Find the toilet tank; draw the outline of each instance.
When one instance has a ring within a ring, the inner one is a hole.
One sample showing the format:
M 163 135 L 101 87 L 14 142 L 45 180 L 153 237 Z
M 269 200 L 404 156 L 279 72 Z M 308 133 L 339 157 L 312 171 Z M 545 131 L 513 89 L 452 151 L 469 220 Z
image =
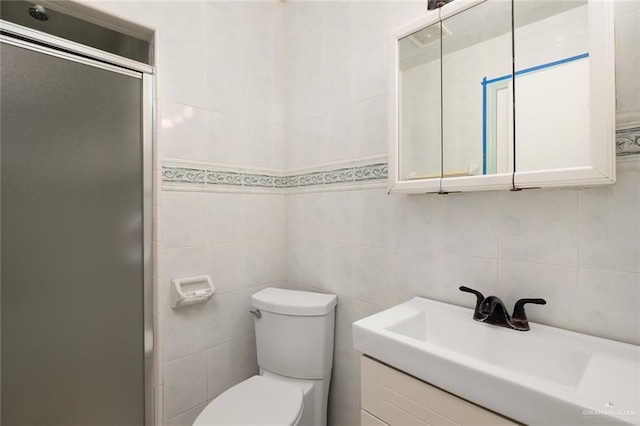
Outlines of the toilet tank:
M 260 311 L 261 317 L 255 319 L 258 364 L 261 368 L 280 375 L 301 379 L 323 379 L 331 374 L 333 356 L 336 295 L 271 288 L 267 288 L 252 295 L 252 305 Z

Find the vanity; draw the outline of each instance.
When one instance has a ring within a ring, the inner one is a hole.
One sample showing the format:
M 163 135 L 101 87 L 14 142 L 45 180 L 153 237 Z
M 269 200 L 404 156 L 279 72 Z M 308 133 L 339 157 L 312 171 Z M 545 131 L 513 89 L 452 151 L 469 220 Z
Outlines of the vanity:
M 615 183 L 615 92 L 613 2 L 596 0 L 561 1 L 455 0 L 390 33 L 389 140 L 389 192 L 394 193 L 443 193 L 488 190 L 516 190 L 551 187 L 589 187 Z
M 517 425 L 518 423 L 476 405 L 411 376 L 368 357 L 363 356 L 361 360 L 362 394 L 361 426 L 403 425 L 477 425 L 496 426 Z
M 354 348 L 361 352 L 362 418 L 363 425 L 581 425 L 609 423 L 640 426 L 640 347 L 533 323 L 529 331 L 519 331 L 473 320 L 474 310 L 418 297 L 409 301 L 353 323 Z

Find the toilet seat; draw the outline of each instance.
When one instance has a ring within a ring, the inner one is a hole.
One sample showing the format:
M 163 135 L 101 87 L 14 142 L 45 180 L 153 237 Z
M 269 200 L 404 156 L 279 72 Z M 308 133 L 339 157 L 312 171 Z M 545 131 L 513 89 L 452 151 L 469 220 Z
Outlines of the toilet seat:
M 207 405 L 194 422 L 193 426 L 255 426 L 259 425 L 270 426 L 292 426 L 296 425 L 301 415 L 303 407 L 303 391 L 300 387 L 260 376 L 253 376 L 224 392 Z

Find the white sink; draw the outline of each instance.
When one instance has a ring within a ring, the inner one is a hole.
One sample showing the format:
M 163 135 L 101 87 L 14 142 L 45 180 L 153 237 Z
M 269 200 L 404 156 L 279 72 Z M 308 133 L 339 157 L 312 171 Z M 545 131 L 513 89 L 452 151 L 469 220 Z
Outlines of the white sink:
M 473 321 L 473 310 L 417 297 L 410 301 L 356 322 L 353 326 L 354 345 L 357 350 L 470 401 L 529 425 L 567 425 L 600 424 L 613 421 L 619 424 L 640 425 L 640 347 L 607 340 L 533 323 L 530 331 L 522 332 Z

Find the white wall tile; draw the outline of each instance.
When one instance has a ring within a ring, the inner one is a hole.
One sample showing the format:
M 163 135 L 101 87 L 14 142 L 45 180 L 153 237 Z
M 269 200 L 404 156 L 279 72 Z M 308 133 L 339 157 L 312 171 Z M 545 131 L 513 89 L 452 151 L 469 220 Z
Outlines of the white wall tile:
M 640 274 L 581 269 L 579 273 L 579 331 L 585 333 L 638 345 L 640 341 L 640 312 L 638 308 L 640 304 Z
M 428 293 L 424 293 L 427 297 L 462 306 L 474 308 L 476 300 L 474 296 L 460 291 L 459 287 L 463 285 L 478 290 L 486 296 L 498 294 L 498 265 L 495 259 L 478 258 L 448 255 L 441 255 L 439 264 L 438 285 L 432 289 L 427 289 Z
M 217 294 L 210 301 L 206 303 L 206 346 L 210 348 L 246 336 L 250 327 L 249 321 L 253 321 L 252 317 L 249 313 L 250 308 L 247 299 L 246 293 L 241 291 L 231 293 Z
M 164 368 L 164 418 L 168 419 L 172 418 L 181 413 L 204 403 L 207 399 L 206 364 L 206 360 L 205 351 L 165 364 Z
M 242 240 L 246 241 L 272 239 L 276 237 L 274 230 L 274 224 L 276 220 L 275 215 L 275 207 L 272 202 L 272 195 L 250 194 L 245 194 L 243 198 L 243 220 L 242 224 L 243 230 Z
M 166 343 L 164 347 L 164 352 L 165 362 L 169 362 L 202 351 L 206 348 L 206 309 L 205 304 L 198 304 L 177 309 L 173 309 L 167 305 L 162 311 L 163 323 L 163 330 Z
M 323 147 L 324 151 L 323 156 L 327 162 L 354 158 L 356 155 L 354 109 L 351 105 L 348 105 L 324 114 L 323 123 Z
M 228 114 L 240 115 L 242 111 L 242 99 L 240 95 L 242 88 L 242 83 L 244 75 L 242 48 L 244 42 L 243 33 L 246 23 L 243 18 L 241 4 L 232 2 L 204 2 L 204 9 L 207 22 L 204 31 L 204 36 L 207 43 L 207 48 L 205 52 L 205 62 L 207 69 L 205 91 L 206 95 L 205 104 L 207 108 Z M 228 41 L 235 40 L 234 44 Z
M 352 326 L 353 322 L 378 312 L 383 308 L 339 295 L 336 308 L 335 329 L 335 346 L 349 352 L 355 352 L 353 345 L 353 341 Z
M 385 93 L 387 82 L 387 71 L 388 34 L 391 22 L 390 18 L 391 14 L 390 2 L 357 2 L 355 6 L 355 17 L 354 40 L 355 52 L 354 63 L 355 101 L 364 100 Z
M 295 99 L 296 103 L 292 106 L 296 112 L 292 117 L 292 122 L 301 121 L 319 115 L 322 111 L 322 94 L 324 77 L 322 72 L 323 54 L 323 2 L 311 2 L 300 7 L 292 8 L 292 20 L 295 30 L 295 36 L 286 40 L 291 42 L 287 49 L 291 54 L 287 60 L 293 61 L 297 76 L 295 81 L 297 93 Z
M 272 145 L 271 158 L 268 163 L 270 168 L 277 170 L 284 171 L 285 169 L 286 160 L 285 156 L 286 152 L 285 139 L 285 128 L 282 126 L 272 126 L 271 131 L 271 137 L 272 135 L 271 143 Z
M 578 190 L 537 190 L 533 191 L 510 192 L 505 191 L 499 192 L 499 253 L 500 259 L 507 260 L 556 264 L 572 266 L 577 264 L 578 244 L 578 226 L 577 222 L 578 206 Z
M 427 3 L 421 0 L 415 0 L 413 1 L 393 1 L 391 4 L 393 12 L 392 29 L 394 29 L 406 24 L 424 15 L 427 11 Z
M 278 239 L 282 239 L 286 237 L 286 200 L 284 195 L 275 195 L 270 197 L 268 201 L 269 205 L 269 209 L 273 211 L 274 218 L 273 229 L 273 234 L 274 238 Z
M 242 241 L 243 230 L 244 202 L 244 195 L 232 193 L 212 193 L 205 195 L 207 234 L 206 239 L 207 243 L 213 243 L 236 242 Z
M 285 202 L 287 207 L 286 232 L 287 238 L 294 239 L 304 239 L 323 240 L 325 237 L 325 211 L 332 208 L 323 202 L 326 197 L 322 194 L 299 194 L 297 195 L 287 195 Z
M 324 289 L 327 284 L 325 280 L 325 261 L 326 257 L 325 252 L 327 248 L 325 244 L 316 241 L 302 240 L 288 240 L 286 248 L 287 280 L 317 288 Z
M 356 224 L 360 219 L 360 212 L 356 207 L 357 203 L 355 193 L 348 191 L 338 191 L 336 192 L 328 192 L 322 195 L 323 202 L 324 200 L 323 212 L 325 231 L 324 236 L 325 240 L 334 242 L 351 244 L 357 241 L 357 231 Z M 287 227 L 291 223 L 299 223 L 298 217 L 287 205 Z M 286 196 L 288 204 L 289 199 L 294 197 Z
M 356 298 L 356 288 L 364 284 L 357 279 L 358 266 L 356 262 L 356 258 L 358 247 L 349 245 L 337 244 L 324 244 L 323 258 L 320 261 L 320 265 L 324 270 L 320 272 L 322 279 L 321 281 L 324 288 L 329 292 L 347 296 L 351 298 Z M 291 273 L 291 263 L 289 258 L 287 258 L 287 279 L 297 278 L 296 282 L 310 285 L 300 273 L 295 274 Z M 298 266 L 298 270 L 305 270 L 304 266 Z M 300 256 L 300 264 L 305 257 Z M 289 250 L 290 244 L 288 241 L 287 248 Z
M 243 268 L 244 272 L 244 287 L 255 287 L 270 284 L 278 281 L 282 278 L 282 274 L 277 270 L 284 267 L 284 255 L 285 249 L 284 244 L 284 240 L 272 240 L 270 241 L 253 241 L 245 243 Z
M 244 260 L 244 243 L 243 242 L 233 243 L 210 245 L 206 247 L 206 267 L 216 289 L 217 294 L 225 293 L 243 288 L 244 284 L 244 276 L 243 272 Z
M 324 162 L 325 161 L 324 150 L 324 120 L 322 116 L 314 116 L 290 125 L 286 129 L 287 152 L 286 163 L 286 168 L 291 169 L 308 166 Z
M 335 397 L 353 406 L 359 406 L 359 396 L 360 386 L 359 362 L 358 355 L 341 349 L 336 347 L 334 350 L 334 362 L 329 392 Z
M 236 340 L 211 348 L 207 350 L 207 371 L 206 375 L 208 392 L 208 398 L 211 399 L 216 397 L 221 393 L 252 376 L 257 374 L 257 370 L 255 350 L 255 336 L 249 336 L 245 338 Z
M 198 406 L 184 412 L 164 422 L 164 426 L 192 426 L 194 422 L 207 404 L 203 404 Z
M 433 294 L 433 290 L 436 289 L 441 281 L 439 266 L 439 256 L 435 254 L 401 250 L 389 250 L 390 276 L 388 287 L 388 304 L 393 305 L 407 301 L 416 296 L 421 295 Z
M 203 43 L 204 25 L 204 2 L 190 2 L 188 8 L 179 2 L 162 2 L 159 6 L 159 27 L 161 40 L 161 44 L 173 44 L 179 46 L 199 46 Z
M 387 97 L 383 95 L 362 101 L 354 105 L 354 114 L 355 142 L 354 153 L 356 157 L 379 154 L 383 154 L 388 151 L 387 110 Z
M 393 215 L 393 196 L 387 195 L 387 191 L 383 189 L 373 189 L 375 190 L 353 191 L 352 194 L 356 210 L 359 214 L 354 222 L 354 226 L 356 234 L 356 242 L 363 245 L 381 247 L 389 247 L 392 236 L 392 228 L 387 224 L 391 223 Z
M 242 164 L 251 167 L 257 167 L 275 169 L 285 167 L 281 164 L 282 159 L 278 157 L 279 152 L 283 147 L 283 131 L 281 127 L 254 120 L 247 119 L 244 126 L 245 132 L 245 143 L 248 148 L 244 154 Z
M 625 14 L 629 12 L 638 11 L 639 8 L 637 0 L 615 0 L 614 5 L 614 10 L 616 16 Z
M 323 112 L 329 112 L 348 105 L 352 102 L 354 94 L 354 11 L 355 7 L 353 2 L 324 2 L 324 37 L 323 52 L 324 56 L 323 67 Z
M 163 193 L 163 223 L 162 230 L 163 236 L 162 247 L 167 248 L 197 245 L 206 243 L 205 222 L 205 207 L 203 194 L 197 193 L 185 193 L 169 191 Z
M 440 232 L 441 210 L 439 197 L 435 195 L 426 196 L 420 195 L 395 195 L 390 199 L 393 203 L 393 217 L 390 226 L 392 230 L 392 246 L 401 249 L 437 253 L 441 250 Z
M 522 298 L 541 298 L 546 299 L 547 305 L 526 305 L 527 316 L 530 321 L 576 331 L 578 323 L 578 296 L 577 269 L 573 267 L 502 261 L 499 261 L 499 272 L 500 282 L 498 294 L 505 304 L 510 313 L 516 301 Z
M 162 59 L 162 67 L 158 72 L 158 98 L 200 107 L 204 106 L 205 95 L 203 90 L 205 79 L 203 50 L 201 46 L 185 46 L 178 42 L 174 43 L 165 43 L 161 41 L 159 54 Z
M 392 282 L 390 278 L 390 251 L 386 249 L 360 246 L 354 248 L 354 280 L 352 284 L 354 297 L 359 300 L 382 306 L 391 306 L 391 301 L 395 299 L 392 289 Z
M 497 254 L 497 193 L 493 192 L 483 193 L 451 194 L 440 197 L 441 205 L 441 224 L 440 235 L 442 246 L 442 252 L 448 254 L 495 258 Z
M 76 0 L 75 2 L 83 4 L 93 9 L 102 11 L 110 15 L 135 24 L 151 29 L 158 27 L 159 13 L 159 6 L 158 2 L 126 1 L 107 1 L 85 0 Z
M 360 416 L 360 409 L 346 403 L 341 399 L 330 394 L 329 398 L 328 417 L 328 425 L 351 426 L 357 426 L 361 425 Z
M 208 111 L 188 105 L 166 101 L 162 101 L 160 107 L 159 125 L 161 128 L 161 136 L 160 140 L 161 154 L 164 157 L 192 159 L 202 159 L 205 151 L 205 140 L 207 124 Z
M 204 148 L 204 159 L 212 162 L 236 165 L 243 165 L 244 157 L 248 143 L 246 139 L 245 124 L 246 120 L 240 116 L 232 115 L 210 111 L 209 116 L 206 122 L 206 142 Z
M 580 229 L 579 244 L 579 261 L 580 267 L 587 268 L 631 272 L 640 272 L 640 224 L 638 220 L 640 213 L 640 192 L 638 188 L 640 181 L 640 172 L 625 172 L 618 174 L 616 186 L 589 189 L 580 191 L 579 196 L 580 207 L 579 214 L 579 225 Z

